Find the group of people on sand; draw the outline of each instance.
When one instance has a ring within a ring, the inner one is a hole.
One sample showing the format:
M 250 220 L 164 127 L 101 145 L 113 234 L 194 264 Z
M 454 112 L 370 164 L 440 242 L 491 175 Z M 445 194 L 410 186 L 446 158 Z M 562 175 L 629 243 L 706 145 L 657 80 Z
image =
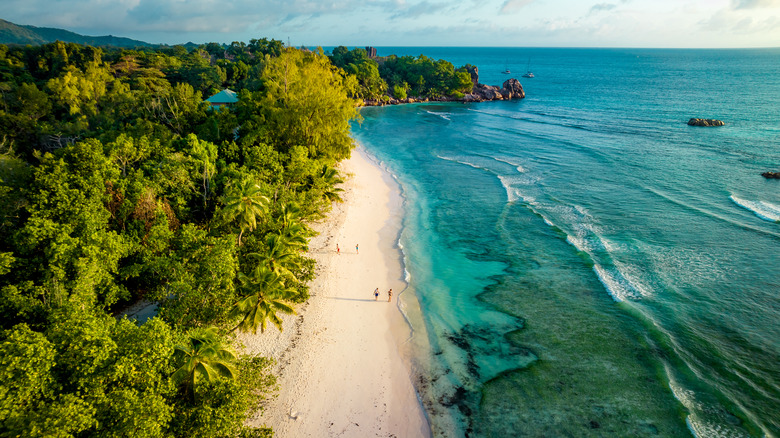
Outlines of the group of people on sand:
M 391 302 L 393 293 L 392 288 L 387 291 L 388 297 L 388 302 Z M 380 295 L 379 288 L 376 288 L 374 292 L 375 300 L 378 300 L 378 296 Z M 336 251 L 339 256 L 340 254 L 340 247 L 337 242 L 336 247 Z M 356 254 L 359 254 L 359 244 L 355 244 Z
M 393 288 L 389 289 L 387 293 L 388 295 L 388 301 L 389 303 L 392 299 L 392 295 L 393 293 L 392 289 Z M 378 300 L 378 297 L 380 293 L 379 290 L 379 288 L 376 288 L 374 292 L 375 300 Z
M 340 248 L 337 242 L 336 247 L 336 251 L 339 256 L 340 254 Z M 356 244 L 355 246 L 356 250 L 356 254 L 359 254 L 359 244 Z

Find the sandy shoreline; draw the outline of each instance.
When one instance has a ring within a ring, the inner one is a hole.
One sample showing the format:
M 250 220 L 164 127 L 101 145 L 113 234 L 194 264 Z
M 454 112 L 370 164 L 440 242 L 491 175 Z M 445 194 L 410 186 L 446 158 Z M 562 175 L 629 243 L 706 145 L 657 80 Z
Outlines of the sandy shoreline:
M 298 314 L 284 318 L 284 330 L 281 334 L 273 327 L 264 334 L 242 335 L 238 338 L 250 352 L 276 358 L 280 389 L 278 396 L 266 404 L 264 411 L 254 416 L 250 423 L 256 426 L 266 425 L 273 428 L 276 437 L 429 437 L 430 431 L 424 412 L 413 387 L 409 361 L 404 352 L 411 331 L 397 305 L 398 293 L 404 289 L 403 270 L 396 242 L 400 220 L 398 191 L 391 187 L 389 177 L 369 160 L 362 148 L 357 148 L 350 159 L 341 163 L 341 173 L 349 176 L 343 186 L 344 203 L 335 205 L 327 220 L 313 226 L 320 234 L 310 242 L 310 255 L 317 260 L 317 277 L 311 285 L 311 298 L 306 305 L 298 308 Z M 388 303 L 387 291 L 392 288 L 394 292 L 392 303 Z M 374 288 L 380 288 L 379 300 L 373 297 Z

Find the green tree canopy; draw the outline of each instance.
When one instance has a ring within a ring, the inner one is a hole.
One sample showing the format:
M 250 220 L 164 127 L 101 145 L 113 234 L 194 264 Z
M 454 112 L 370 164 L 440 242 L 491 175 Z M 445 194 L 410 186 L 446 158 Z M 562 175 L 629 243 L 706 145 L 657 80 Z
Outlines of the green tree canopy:
M 283 152 L 288 152 L 293 146 L 304 146 L 308 151 L 309 158 L 323 158 L 338 160 L 348 157 L 354 143 L 350 136 L 349 121 L 357 117 L 356 102 L 348 97 L 343 74 L 329 62 L 328 58 L 319 53 L 290 49 L 286 49 L 279 57 L 266 60 L 262 74 L 264 90 L 252 96 L 252 102 L 242 108 L 246 111 L 258 111 L 266 125 L 266 142 L 273 144 Z

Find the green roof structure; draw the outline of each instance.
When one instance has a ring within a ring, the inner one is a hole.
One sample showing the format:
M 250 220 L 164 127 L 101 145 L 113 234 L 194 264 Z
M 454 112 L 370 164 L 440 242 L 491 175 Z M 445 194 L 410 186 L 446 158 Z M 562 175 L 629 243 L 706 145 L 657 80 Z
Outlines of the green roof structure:
M 225 89 L 205 100 L 213 106 L 220 106 L 233 104 L 238 102 L 237 93 L 229 89 Z

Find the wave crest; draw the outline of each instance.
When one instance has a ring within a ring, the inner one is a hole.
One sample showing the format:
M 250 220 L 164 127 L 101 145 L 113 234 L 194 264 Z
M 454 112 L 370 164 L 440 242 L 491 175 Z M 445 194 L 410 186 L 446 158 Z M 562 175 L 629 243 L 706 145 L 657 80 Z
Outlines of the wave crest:
M 761 219 L 772 222 L 780 223 L 780 206 L 766 201 L 751 201 L 742 199 L 732 194 L 730 198 L 733 202 L 739 206 L 752 212 Z

